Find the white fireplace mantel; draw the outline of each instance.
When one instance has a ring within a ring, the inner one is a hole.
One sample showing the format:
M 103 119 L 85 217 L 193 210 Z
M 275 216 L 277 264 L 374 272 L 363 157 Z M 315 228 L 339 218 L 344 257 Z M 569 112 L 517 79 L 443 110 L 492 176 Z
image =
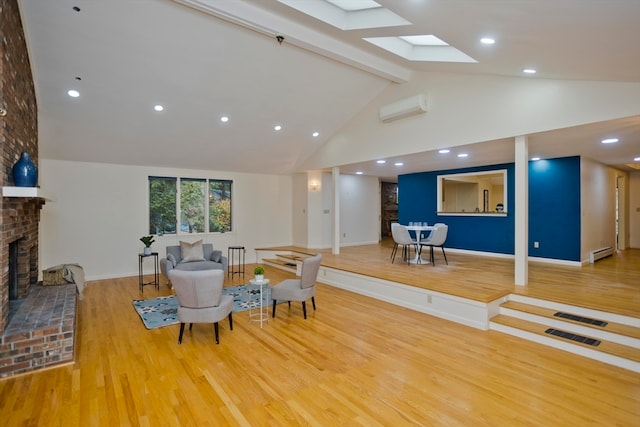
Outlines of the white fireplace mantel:
M 47 197 L 39 187 L 27 187 L 7 186 L 3 186 L 2 189 L 2 197 L 11 197 L 34 198 L 41 198 L 49 201 L 53 200 Z

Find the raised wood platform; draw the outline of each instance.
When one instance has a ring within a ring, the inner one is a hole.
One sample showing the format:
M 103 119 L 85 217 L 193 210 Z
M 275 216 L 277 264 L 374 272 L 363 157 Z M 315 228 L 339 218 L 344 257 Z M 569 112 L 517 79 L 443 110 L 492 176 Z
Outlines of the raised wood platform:
M 636 275 L 640 251 L 630 250 L 619 253 L 607 260 L 581 267 L 534 262 L 530 262 L 530 283 L 526 286 L 516 286 L 513 282 L 513 260 L 456 253 L 450 250 L 449 265 L 436 258 L 436 265 L 422 264 L 391 263 L 388 255 L 391 250 L 391 242 L 375 245 L 342 248 L 339 256 L 322 249 L 323 259 L 318 281 L 340 288 L 483 330 L 494 329 L 629 369 L 640 373 L 640 299 L 640 287 Z M 289 246 L 257 249 L 258 253 L 274 253 L 276 258 L 262 260 L 266 264 L 300 274 L 300 265 L 304 257 L 314 254 L 314 250 Z M 566 319 L 553 318 L 551 312 L 563 310 L 574 315 L 608 319 L 607 331 L 588 328 Z M 568 338 L 572 334 L 594 338 L 602 343 L 597 349 Z M 562 332 L 556 335 L 544 332 L 552 327 Z M 528 301 L 526 310 L 523 304 L 515 301 Z

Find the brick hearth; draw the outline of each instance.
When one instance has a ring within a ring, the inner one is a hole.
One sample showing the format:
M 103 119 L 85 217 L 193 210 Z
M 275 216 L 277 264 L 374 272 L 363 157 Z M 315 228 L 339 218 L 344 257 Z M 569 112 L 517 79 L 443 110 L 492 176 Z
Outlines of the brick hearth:
M 73 361 L 74 355 L 74 340 L 76 321 L 76 284 L 53 286 L 34 285 L 27 297 L 21 300 L 15 314 L 12 314 L 4 334 L 0 339 L 0 377 L 5 377 L 42 368 Z

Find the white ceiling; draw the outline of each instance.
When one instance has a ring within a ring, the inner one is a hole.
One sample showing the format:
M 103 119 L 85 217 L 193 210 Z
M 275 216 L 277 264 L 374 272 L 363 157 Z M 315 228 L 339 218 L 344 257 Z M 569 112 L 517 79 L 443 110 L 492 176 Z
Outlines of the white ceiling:
M 300 165 L 392 82 L 406 81 L 413 70 L 521 76 L 523 67 L 536 66 L 539 78 L 640 82 L 640 0 L 482 0 L 376 0 L 414 25 L 364 30 L 343 31 L 274 0 L 63 0 L 49 1 L 19 0 L 30 52 L 38 100 L 40 128 L 40 157 L 55 159 L 258 173 L 291 173 L 300 171 Z M 547 156 L 583 155 L 622 168 L 640 154 L 640 116 L 568 129 L 530 135 L 530 146 Z M 421 63 L 404 60 L 361 39 L 367 37 L 434 34 L 475 59 L 478 63 Z M 468 147 L 476 165 L 514 161 L 512 141 L 480 141 Z M 402 169 L 402 173 L 447 168 L 441 156 L 431 152 L 412 155 L 412 170 Z M 391 179 L 397 174 L 392 165 L 397 159 L 388 159 L 387 167 L 373 167 L 368 163 L 340 166 L 346 174 L 365 168 L 367 173 Z M 596 141 L 615 134 L 621 142 L 612 146 L 576 144 L 588 137 Z M 489 48 L 478 43 L 479 37 L 491 34 L 499 41 Z M 79 98 L 71 98 L 65 93 L 72 88 L 81 91 Z M 230 122 L 221 124 L 218 117 L 229 114 Z M 158 114 L 152 108 L 161 103 L 166 109 Z M 275 123 L 284 126 L 280 133 L 273 130 Z M 282 45 L 274 37 L 284 35 Z

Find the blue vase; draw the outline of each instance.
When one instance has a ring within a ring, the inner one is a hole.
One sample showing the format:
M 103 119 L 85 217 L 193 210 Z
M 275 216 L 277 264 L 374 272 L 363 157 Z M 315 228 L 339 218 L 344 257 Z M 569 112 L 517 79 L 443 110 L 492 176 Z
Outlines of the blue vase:
M 22 187 L 36 187 L 37 183 L 38 175 L 37 167 L 27 152 L 23 152 L 21 158 L 13 165 L 13 177 L 15 186 Z

